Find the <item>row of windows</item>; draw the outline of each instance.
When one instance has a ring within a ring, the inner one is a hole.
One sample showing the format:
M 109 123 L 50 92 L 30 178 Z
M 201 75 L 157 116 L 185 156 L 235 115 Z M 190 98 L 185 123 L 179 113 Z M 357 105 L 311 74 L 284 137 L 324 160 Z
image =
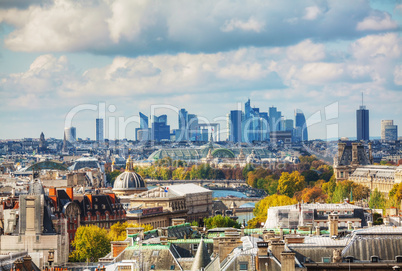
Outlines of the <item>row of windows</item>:
M 350 215 L 354 213 L 351 211 L 333 211 L 335 212 L 327 211 L 318 211 L 318 214 L 321 215 L 328 215 L 332 213 L 335 214 L 344 215 L 342 214 L 346 215 Z

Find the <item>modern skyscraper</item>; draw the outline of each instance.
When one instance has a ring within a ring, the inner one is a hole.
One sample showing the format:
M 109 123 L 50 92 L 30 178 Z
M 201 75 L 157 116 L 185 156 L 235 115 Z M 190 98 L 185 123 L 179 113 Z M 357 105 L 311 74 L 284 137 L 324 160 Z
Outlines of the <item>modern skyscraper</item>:
M 97 118 L 96 121 L 96 140 L 97 142 L 101 142 L 104 141 L 104 124 L 103 119 Z
M 296 141 L 308 141 L 308 132 L 307 128 L 306 121 L 304 114 L 300 109 L 296 109 L 295 112 L 295 126 L 296 132 L 295 130 L 296 137 Z
M 159 116 L 153 116 L 152 131 L 151 130 L 152 140 L 159 141 L 166 140 L 170 140 L 170 127 L 167 123 L 167 115 L 163 115 Z
M 362 104 L 358 110 L 356 112 L 356 119 L 357 139 L 358 141 L 363 140 L 368 141 L 369 139 L 369 112 L 363 104 L 363 101 Z
M 386 126 L 394 125 L 393 124 L 393 120 L 381 120 L 381 139 L 384 140 L 386 139 Z
M 150 131 L 148 121 L 148 116 L 140 112 L 139 111 L 140 123 L 140 127 L 135 129 L 135 134 L 137 142 L 138 141 L 148 141 L 150 138 Z
M 398 138 L 398 132 L 397 125 L 389 125 L 385 126 L 385 140 L 388 141 L 396 141 Z
M 180 130 L 184 130 L 187 129 L 188 121 L 188 111 L 187 111 L 183 108 L 184 109 L 180 109 L 178 119 L 178 125 Z
M 199 139 L 199 133 L 201 133 L 197 130 L 199 129 L 198 124 L 198 119 L 197 115 L 193 114 L 188 114 L 188 123 L 187 127 L 188 133 L 188 139 L 192 141 L 198 141 Z
M 276 131 L 280 131 L 282 130 L 281 125 L 281 117 L 282 119 L 281 112 L 276 110 L 278 109 L 275 107 L 270 107 L 269 110 L 269 118 L 270 128 L 271 132 Z
M 294 121 L 291 119 L 286 119 L 282 120 L 282 127 L 283 131 L 293 131 L 294 125 Z
M 71 143 L 76 141 L 76 128 L 74 127 L 66 127 L 64 131 L 66 140 L 70 142 L 71 142 Z
M 229 137 L 229 141 L 236 142 L 240 142 L 242 138 L 242 111 L 240 110 L 233 110 L 230 112 L 229 119 L 230 124 L 228 128 L 229 128 L 230 133 Z
M 139 111 L 140 121 L 140 128 L 143 129 L 147 129 L 149 127 L 148 124 L 148 116 L 147 116 L 144 114 L 140 112 Z

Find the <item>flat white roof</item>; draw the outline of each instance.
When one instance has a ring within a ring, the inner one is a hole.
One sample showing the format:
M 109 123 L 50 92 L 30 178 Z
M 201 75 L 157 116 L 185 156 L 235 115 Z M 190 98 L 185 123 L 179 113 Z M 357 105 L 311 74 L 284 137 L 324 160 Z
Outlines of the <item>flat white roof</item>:
M 181 196 L 188 194 L 192 194 L 210 192 L 212 193 L 212 191 L 210 190 L 194 184 L 190 183 L 191 184 L 183 184 L 167 186 L 168 190 L 168 191 Z

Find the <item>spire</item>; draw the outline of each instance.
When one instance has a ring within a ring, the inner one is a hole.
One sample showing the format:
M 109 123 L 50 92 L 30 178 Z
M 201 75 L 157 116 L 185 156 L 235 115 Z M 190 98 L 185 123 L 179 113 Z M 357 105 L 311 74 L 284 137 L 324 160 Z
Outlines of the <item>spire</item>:
M 205 245 L 202 236 L 201 239 L 191 268 L 191 271 L 197 271 L 204 270 L 204 269 L 211 261 L 210 257 L 208 253 L 206 245 Z

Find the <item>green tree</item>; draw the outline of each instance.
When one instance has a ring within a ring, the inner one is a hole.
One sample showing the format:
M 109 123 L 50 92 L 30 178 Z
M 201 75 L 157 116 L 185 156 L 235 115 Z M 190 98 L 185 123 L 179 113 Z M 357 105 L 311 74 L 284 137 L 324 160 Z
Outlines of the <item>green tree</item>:
M 331 202 L 333 195 L 334 192 L 336 187 L 336 180 L 334 174 L 330 179 L 330 181 L 326 183 L 322 184 L 322 188 L 323 192 L 327 194 L 328 196 L 328 201 Z
M 305 186 L 305 179 L 303 175 L 302 177 L 298 171 L 295 171 L 290 174 L 287 172 L 283 172 L 278 182 L 278 190 L 280 194 L 285 195 L 289 197 L 293 197 L 295 192 L 303 190 Z
M 113 171 L 106 174 L 106 178 L 107 182 L 108 182 L 112 185 L 113 185 L 116 178 L 118 176 L 122 173 L 120 172 L 122 171 L 116 170 Z
M 315 181 L 319 180 L 319 176 L 317 172 L 313 170 L 309 170 L 302 172 L 302 174 L 300 175 L 304 176 L 306 182 L 309 184 L 313 182 L 317 182 Z
M 384 209 L 386 201 L 384 195 L 376 189 L 371 193 L 369 203 L 369 208 L 374 209 Z
M 241 226 L 238 222 L 234 220 L 227 216 L 224 217 L 220 215 L 215 216 L 210 218 L 204 218 L 204 222 L 206 227 L 209 229 L 211 229 L 219 227 L 227 227 L 240 228 Z
M 200 179 L 200 172 L 197 166 L 195 165 L 194 164 L 191 168 L 190 173 L 190 180 L 193 180 Z
M 243 168 L 242 173 L 244 179 L 248 178 L 247 177 L 247 175 L 249 172 L 254 170 L 254 168 L 253 164 L 245 164 L 247 165 Z
M 94 225 L 87 226 L 81 226 L 77 229 L 74 241 L 72 242 L 72 246 L 76 249 L 70 254 L 69 259 L 71 261 L 83 262 L 86 261 L 93 262 L 97 262 L 99 258 L 103 257 L 110 252 L 110 239 L 107 230 L 102 228 L 102 229 Z

